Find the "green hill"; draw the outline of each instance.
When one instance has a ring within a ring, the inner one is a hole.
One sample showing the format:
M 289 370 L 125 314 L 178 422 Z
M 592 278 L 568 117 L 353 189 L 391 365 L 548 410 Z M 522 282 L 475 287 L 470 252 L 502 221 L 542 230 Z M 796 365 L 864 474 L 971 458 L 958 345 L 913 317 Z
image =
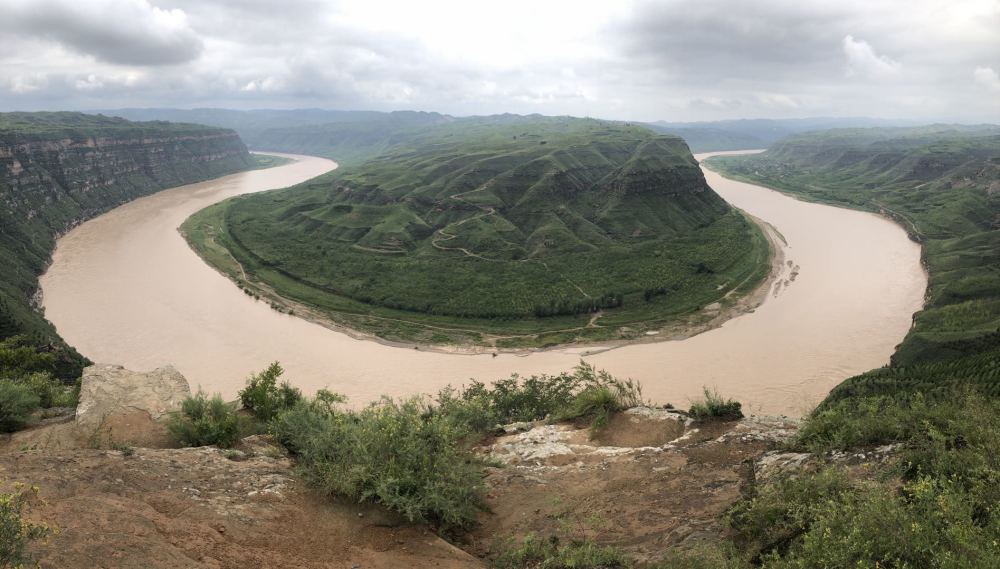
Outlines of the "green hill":
M 234 131 L 196 125 L 159 122 L 136 123 L 117 118 L 63 112 L 57 113 L 0 113 L 0 265 L 4 266 L 0 282 L 0 340 L 15 335 L 28 337 L 29 343 L 59 352 L 60 372 L 65 378 L 78 376 L 81 357 L 62 343 L 52 326 L 34 305 L 39 275 L 45 270 L 58 235 L 84 221 L 132 199 L 166 188 L 191 183 L 254 167 L 255 163 Z
M 936 125 L 914 128 L 844 129 L 805 134 L 783 140 L 761 155 L 713 158 L 712 165 L 729 175 L 765 185 L 808 199 L 882 213 L 896 219 L 923 247 L 923 260 L 930 274 L 926 309 L 916 315 L 913 327 L 893 357 L 893 367 L 848 380 L 834 391 L 833 397 L 898 391 L 905 388 L 927 390 L 957 381 L 975 381 L 987 392 L 1000 394 L 1000 160 L 1000 127 L 988 125 L 974 126 Z
M 767 247 L 760 232 L 709 188 L 685 144 L 677 137 L 658 136 L 644 128 L 596 120 L 503 115 L 459 120 L 399 134 L 381 155 L 287 190 L 241 197 L 196 214 L 183 226 L 191 241 L 210 262 L 234 275 L 240 272 L 228 259 L 230 253 L 248 274 L 282 295 L 321 309 L 335 321 L 388 338 L 407 341 L 492 343 L 503 346 L 548 344 L 583 339 L 633 337 L 721 299 L 733 289 L 756 286 L 766 272 Z

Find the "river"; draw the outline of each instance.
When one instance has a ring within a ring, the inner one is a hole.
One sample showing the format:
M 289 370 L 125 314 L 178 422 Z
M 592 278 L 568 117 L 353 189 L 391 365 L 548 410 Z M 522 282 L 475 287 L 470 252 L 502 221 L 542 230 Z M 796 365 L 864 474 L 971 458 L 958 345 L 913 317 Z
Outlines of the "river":
M 611 373 L 641 381 L 647 398 L 684 407 L 707 385 L 744 402 L 744 411 L 802 416 L 844 378 L 885 364 L 910 327 L 912 314 L 921 308 L 927 283 L 918 248 L 899 226 L 877 215 L 800 201 L 765 188 L 731 180 L 704 169 L 709 185 L 727 201 L 775 227 L 785 239 L 786 264 L 778 282 L 758 309 L 725 322 L 721 327 L 684 340 L 630 345 L 603 351 L 588 347 L 570 347 L 526 354 L 464 355 L 414 350 L 354 338 L 292 316 L 281 314 L 243 294 L 236 285 L 206 265 L 187 245 L 176 229 L 191 213 L 234 195 L 290 186 L 337 167 L 331 160 L 295 155 L 296 162 L 270 169 L 252 171 L 168 190 L 128 203 L 73 229 L 58 241 L 51 267 L 41 279 L 46 316 L 68 342 L 92 360 L 143 371 L 171 363 L 195 386 L 233 398 L 248 374 L 278 359 L 286 369 L 285 377 L 308 393 L 323 387 L 345 394 L 357 405 L 385 395 L 400 396 L 430 392 L 475 378 L 485 381 L 518 374 L 556 373 L 572 368 L 581 358 Z

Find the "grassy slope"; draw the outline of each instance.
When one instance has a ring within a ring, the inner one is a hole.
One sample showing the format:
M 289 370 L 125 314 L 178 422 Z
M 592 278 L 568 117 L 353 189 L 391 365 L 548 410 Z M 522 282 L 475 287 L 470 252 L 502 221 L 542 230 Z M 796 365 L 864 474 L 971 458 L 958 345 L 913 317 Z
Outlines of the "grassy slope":
M 119 119 L 71 113 L 0 113 L 0 146 L 23 146 L 12 155 L 0 159 L 0 262 L 4 268 L 0 284 L 0 338 L 21 334 L 29 335 L 35 345 L 63 345 L 53 327 L 30 305 L 29 300 L 37 288 L 37 279 L 46 266 L 58 234 L 74 224 L 134 198 L 164 188 L 202 180 L 252 167 L 254 162 L 231 132 L 198 125 L 163 123 L 133 123 Z M 60 373 L 66 376 L 77 375 L 82 358 L 63 346 L 59 351 L 65 355 Z M 142 138 L 173 137 L 185 139 L 161 146 L 162 154 L 144 153 Z M 133 141 L 117 147 L 89 148 L 83 143 L 96 137 Z M 237 143 L 237 156 L 205 162 L 200 157 L 220 151 L 220 143 L 230 152 Z M 26 151 L 28 144 L 54 143 L 71 141 L 61 152 L 55 147 Z M 118 174 L 116 169 L 135 163 L 135 171 Z M 19 174 L 12 174 L 15 160 L 26 170 Z M 108 153 L 105 160 L 94 158 L 94 150 Z M 223 144 L 211 137 L 231 137 Z
M 853 395 L 939 388 L 950 382 L 972 380 L 989 393 L 1000 394 L 1000 271 L 1000 126 L 960 127 L 939 125 L 904 129 L 841 129 L 790 137 L 759 156 L 715 158 L 713 164 L 728 175 L 768 186 L 811 200 L 883 213 L 897 219 L 923 247 L 923 259 L 931 275 L 926 308 L 915 317 L 915 325 L 893 357 L 893 366 L 848 380 L 833 392 L 832 399 Z
M 337 321 L 390 339 L 436 343 L 481 342 L 483 332 L 501 335 L 498 345 L 508 347 L 636 336 L 715 301 L 734 288 L 747 289 L 760 282 L 766 272 L 767 248 L 759 231 L 709 189 L 680 139 L 656 136 L 645 129 L 585 119 L 498 116 L 468 119 L 417 132 L 411 131 L 379 157 L 285 191 L 242 197 L 196 214 L 183 226 L 191 242 L 212 264 L 242 280 L 239 266 L 285 296 L 322 309 Z M 593 309 L 618 305 L 593 326 L 588 326 Z

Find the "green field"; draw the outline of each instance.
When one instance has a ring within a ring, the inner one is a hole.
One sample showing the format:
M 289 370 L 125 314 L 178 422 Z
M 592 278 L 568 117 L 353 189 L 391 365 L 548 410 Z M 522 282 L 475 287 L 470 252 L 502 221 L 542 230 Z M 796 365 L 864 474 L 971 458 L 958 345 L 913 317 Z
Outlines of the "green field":
M 923 259 L 930 276 L 926 308 L 915 316 L 915 324 L 893 357 L 893 367 L 848 380 L 834 391 L 834 396 L 897 392 L 905 388 L 926 390 L 955 381 L 972 380 L 987 392 L 1000 395 L 1000 247 L 1000 126 L 934 126 L 914 128 L 858 129 L 833 130 L 790 137 L 761 155 L 714 158 L 711 166 L 730 176 L 761 184 L 810 200 L 882 213 L 898 221 L 922 245 Z
M 743 293 L 761 283 L 768 269 L 768 248 L 760 231 L 709 189 L 685 144 L 676 137 L 658 136 L 644 128 L 588 119 L 501 116 L 465 119 L 414 132 L 376 157 L 289 189 L 235 198 L 194 215 L 182 227 L 190 242 L 210 263 L 258 292 L 269 290 L 317 309 L 336 322 L 392 340 L 427 343 L 470 343 L 509 347 L 542 346 L 574 341 L 634 338 L 690 314 L 736 290 Z

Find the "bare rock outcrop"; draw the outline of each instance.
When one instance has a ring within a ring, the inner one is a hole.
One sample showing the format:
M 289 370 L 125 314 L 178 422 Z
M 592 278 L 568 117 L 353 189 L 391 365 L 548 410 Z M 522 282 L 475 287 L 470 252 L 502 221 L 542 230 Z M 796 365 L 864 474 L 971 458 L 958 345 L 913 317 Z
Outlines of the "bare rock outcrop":
M 720 541 L 727 531 L 720 519 L 728 507 L 743 496 L 748 466 L 795 434 L 798 422 L 780 417 L 750 417 L 735 421 L 696 422 L 684 412 L 656 407 L 638 407 L 614 415 L 604 429 L 592 434 L 586 424 L 527 424 L 505 429 L 478 451 L 499 467 L 490 469 L 487 478 L 489 515 L 481 516 L 481 525 L 468 536 L 466 547 L 479 556 L 492 553 L 497 535 L 557 537 L 563 541 L 588 537 L 600 543 L 620 546 L 640 561 L 653 561 L 671 546 L 688 547 L 700 541 Z
M 179 410 L 182 401 L 191 393 L 187 380 L 174 367 L 168 366 L 145 373 L 132 371 L 118 365 L 98 364 L 86 368 L 82 376 L 79 403 L 74 415 L 72 409 L 66 409 L 67 413 L 57 413 L 40 421 L 35 427 L 9 435 L 0 442 L 0 450 L 21 449 L 50 449 L 109 448 L 128 446 L 159 448 L 175 446 L 167 434 L 166 422 L 170 414 Z
M 187 380 L 172 366 L 162 367 L 147 373 L 131 371 L 119 365 L 97 364 L 86 368 L 82 376 L 80 396 L 75 418 L 76 427 L 81 433 L 89 434 L 98 440 L 108 439 L 116 443 L 150 447 L 166 446 L 169 442 L 166 435 L 165 422 L 169 414 L 178 411 L 182 401 L 191 394 Z

